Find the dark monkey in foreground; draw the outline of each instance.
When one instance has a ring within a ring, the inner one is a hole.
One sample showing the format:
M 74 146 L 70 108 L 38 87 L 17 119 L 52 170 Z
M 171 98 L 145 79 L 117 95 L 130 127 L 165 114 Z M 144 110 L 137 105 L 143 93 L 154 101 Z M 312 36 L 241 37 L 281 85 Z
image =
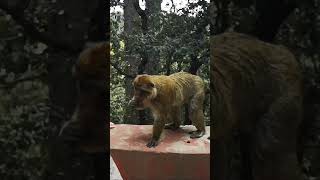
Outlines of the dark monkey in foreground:
M 203 111 L 203 105 L 205 96 L 203 80 L 198 76 L 183 72 L 179 72 L 169 76 L 161 75 L 139 75 L 133 80 L 134 91 L 134 95 L 130 103 L 131 105 L 135 106 L 137 110 L 142 110 L 146 108 L 150 108 L 154 117 L 153 134 L 151 140 L 147 143 L 147 147 L 154 147 L 158 145 L 158 142 L 163 129 L 168 128 L 175 130 L 179 128 L 181 121 L 180 122 L 181 109 L 184 104 L 188 104 L 189 113 L 189 117 L 197 130 L 193 132 L 190 137 L 193 138 L 197 138 L 202 137 L 205 133 L 205 127 Z
M 62 150 L 65 151 L 65 156 L 62 160 L 66 162 L 59 162 L 68 169 L 72 171 L 79 170 L 79 167 L 74 166 L 74 157 L 79 157 L 78 150 L 80 150 L 89 156 L 93 166 L 92 169 L 96 180 L 107 179 L 109 175 L 108 171 L 107 162 L 108 137 L 107 136 L 108 117 L 109 111 L 109 94 L 108 90 L 109 82 L 109 75 L 110 49 L 109 42 L 104 42 L 100 43 L 95 43 L 81 52 L 79 57 L 75 64 L 74 73 L 73 73 L 77 83 L 77 99 L 76 108 L 71 120 L 65 123 L 60 132 L 60 139 L 64 141 Z M 88 168 L 92 166 L 91 165 L 86 167 Z
M 81 150 L 91 153 L 100 152 L 105 152 L 107 148 L 107 137 L 108 107 L 107 109 L 108 101 L 108 97 L 107 92 L 109 71 L 108 66 L 110 57 L 109 56 L 110 47 L 108 42 L 103 43 L 99 43 L 91 47 L 84 50 L 80 55 L 74 70 L 74 75 L 77 81 L 78 96 L 76 109 L 71 120 L 66 123 L 62 128 L 60 134 L 67 140 L 74 141 Z
M 297 135 L 302 113 L 302 77 L 300 68 L 293 54 L 284 47 L 263 42 L 249 36 L 236 33 L 224 33 L 224 34 L 211 37 L 211 78 L 210 87 L 212 91 L 211 96 L 211 117 L 213 117 L 213 131 L 210 138 L 213 139 L 213 152 L 214 156 L 213 161 L 213 179 L 218 180 L 225 180 L 230 179 L 230 143 L 232 139 L 232 131 L 237 130 L 240 134 L 240 143 L 242 171 L 242 180 L 302 180 L 301 171 L 298 164 L 297 157 Z

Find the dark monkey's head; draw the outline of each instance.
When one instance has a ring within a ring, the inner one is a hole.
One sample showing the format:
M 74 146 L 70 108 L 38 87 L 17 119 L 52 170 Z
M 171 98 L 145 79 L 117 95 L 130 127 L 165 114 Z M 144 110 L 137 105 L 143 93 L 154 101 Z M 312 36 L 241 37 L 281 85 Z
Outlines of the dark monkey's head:
M 110 58 L 109 54 L 110 48 L 108 42 L 102 42 L 93 44 L 82 52 L 81 53 L 73 69 L 73 74 L 77 83 L 78 96 L 76 109 L 71 120 L 66 123 L 60 131 L 60 135 L 63 136 L 66 141 L 75 142 L 79 145 L 82 150 L 86 152 L 101 152 L 105 150 L 107 140 L 106 131 L 109 111 L 108 104 L 108 100 L 109 96 L 107 91 L 109 82 L 109 62 Z
M 86 49 L 80 54 L 79 59 L 75 65 L 74 74 L 77 80 L 80 93 L 85 92 L 92 92 L 96 93 L 101 91 L 101 93 L 105 93 L 107 88 L 107 78 L 109 74 L 109 71 L 107 63 L 107 53 L 109 50 L 109 44 L 105 42 L 101 43 L 98 43 L 94 46 Z
M 152 81 L 151 76 L 150 76 L 146 74 L 142 74 L 144 75 L 139 75 L 135 78 L 133 82 L 134 92 L 133 98 L 130 100 L 129 105 L 133 106 L 138 110 L 142 110 L 147 108 L 151 106 L 151 100 L 155 98 L 157 95 L 157 90 L 154 83 Z

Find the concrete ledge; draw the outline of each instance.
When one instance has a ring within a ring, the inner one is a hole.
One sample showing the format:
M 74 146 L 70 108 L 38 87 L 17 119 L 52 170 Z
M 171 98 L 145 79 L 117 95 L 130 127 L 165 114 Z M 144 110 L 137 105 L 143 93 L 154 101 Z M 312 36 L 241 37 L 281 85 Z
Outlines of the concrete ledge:
M 182 126 L 178 131 L 165 130 L 162 134 L 159 145 L 154 148 L 149 148 L 145 146 L 151 137 L 152 131 L 152 125 L 115 125 L 114 129 L 110 129 L 110 134 L 111 154 L 124 180 L 146 179 L 147 180 L 168 179 L 203 180 L 210 179 L 210 142 L 207 138 L 210 132 L 210 127 L 206 127 L 207 134 L 203 137 L 198 139 L 190 139 L 188 132 L 195 130 L 194 126 Z

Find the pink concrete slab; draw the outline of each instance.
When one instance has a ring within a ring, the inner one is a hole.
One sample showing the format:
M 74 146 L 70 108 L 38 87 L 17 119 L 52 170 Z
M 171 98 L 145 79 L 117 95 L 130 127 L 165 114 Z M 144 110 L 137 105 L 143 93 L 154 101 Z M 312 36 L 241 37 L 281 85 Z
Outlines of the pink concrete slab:
M 145 147 L 151 137 L 152 131 L 152 125 L 115 125 L 115 128 L 110 129 L 110 134 L 111 154 L 118 167 L 123 179 L 128 180 L 142 179 L 151 180 L 163 179 L 196 180 L 203 180 L 210 179 L 210 142 L 207 138 L 210 132 L 210 127 L 206 127 L 207 134 L 204 137 L 196 139 L 190 139 L 188 132 L 195 130 L 194 126 L 182 126 L 178 131 L 166 130 L 162 133 L 159 146 L 152 148 Z

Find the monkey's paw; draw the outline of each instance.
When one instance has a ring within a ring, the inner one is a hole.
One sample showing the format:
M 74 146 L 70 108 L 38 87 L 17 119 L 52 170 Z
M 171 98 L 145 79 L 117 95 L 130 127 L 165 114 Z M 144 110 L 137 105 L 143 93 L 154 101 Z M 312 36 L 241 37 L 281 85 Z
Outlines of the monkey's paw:
M 179 129 L 179 125 L 175 125 L 174 123 L 168 123 L 170 124 L 166 124 L 164 128 L 167 129 L 174 130 L 174 131 L 178 129 Z
M 205 136 L 205 131 L 199 130 L 195 131 L 193 131 L 188 134 L 192 134 L 190 136 L 190 138 L 194 139 L 192 138 L 199 138 L 203 136 L 204 134 Z
M 150 148 L 152 147 L 156 147 L 158 145 L 159 141 L 154 139 L 151 139 L 147 144 L 146 146 Z

